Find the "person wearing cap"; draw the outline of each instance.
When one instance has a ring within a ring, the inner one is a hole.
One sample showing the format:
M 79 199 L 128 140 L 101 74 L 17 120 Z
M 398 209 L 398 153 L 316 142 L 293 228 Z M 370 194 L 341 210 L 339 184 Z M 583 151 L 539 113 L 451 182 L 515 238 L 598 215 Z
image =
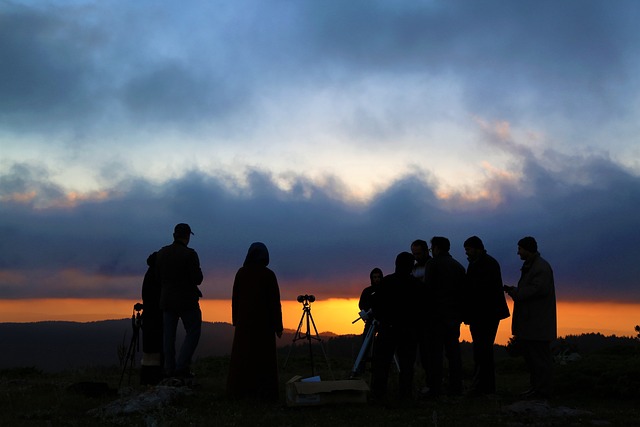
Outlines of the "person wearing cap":
M 194 234 L 188 224 L 180 223 L 175 226 L 173 236 L 174 240 L 172 244 L 165 246 L 159 250 L 156 259 L 156 273 L 161 286 L 160 301 L 160 307 L 163 311 L 163 343 L 165 376 L 170 377 L 180 377 L 187 378 L 192 376 L 190 370 L 191 360 L 199 342 L 201 333 L 202 315 L 199 304 L 199 299 L 202 295 L 198 287 L 203 282 L 203 275 L 200 266 L 199 258 L 195 250 L 188 247 L 190 237 Z M 179 320 L 182 320 L 186 334 L 176 360 L 176 333 Z
M 531 388 L 523 393 L 523 397 L 536 398 L 546 398 L 550 396 L 552 389 L 552 381 L 553 359 L 550 346 L 552 341 L 557 338 L 557 322 L 555 289 L 553 271 L 549 263 L 539 255 L 537 241 L 532 237 L 528 236 L 521 239 L 518 243 L 518 254 L 524 262 L 521 271 L 521 277 L 516 287 L 505 287 L 505 292 L 513 299 L 514 303 L 512 322 L 512 333 L 524 356 L 530 375 Z
M 503 291 L 503 285 L 500 266 L 497 260 L 488 254 L 481 239 L 475 235 L 465 241 L 463 246 L 469 262 L 466 273 L 466 308 L 463 319 L 465 323 L 469 325 L 473 346 L 474 373 L 473 382 L 467 394 L 472 395 L 492 394 L 496 392 L 494 357 L 494 343 L 500 320 L 508 318 L 510 314 Z

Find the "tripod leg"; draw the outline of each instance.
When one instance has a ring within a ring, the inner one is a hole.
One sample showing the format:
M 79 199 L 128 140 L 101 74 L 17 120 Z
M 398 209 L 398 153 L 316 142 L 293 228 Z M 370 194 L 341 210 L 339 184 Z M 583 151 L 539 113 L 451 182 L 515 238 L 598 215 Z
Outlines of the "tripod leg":
M 315 339 L 319 341 L 320 347 L 323 353 L 330 374 L 333 380 L 335 380 L 335 377 L 333 373 L 326 353 L 320 337 L 316 326 L 310 311 L 309 311 L 308 315 L 314 330 L 315 334 Z
M 138 344 L 138 335 L 137 330 L 134 329 L 133 333 L 127 353 L 127 354 L 124 360 L 124 364 L 120 379 L 119 386 L 120 387 L 122 386 L 122 382 L 127 368 L 127 364 L 130 364 L 130 369 L 132 369 L 135 358 L 135 350 Z M 129 384 L 130 382 L 131 370 L 129 376 Z
M 362 345 L 353 367 L 351 375 L 352 377 L 356 376 L 359 370 L 360 365 L 368 349 L 375 332 L 375 326 L 372 324 L 370 324 L 366 334 Z
M 286 368 L 287 364 L 296 341 L 300 339 L 301 339 L 300 334 L 301 329 L 305 318 L 305 312 L 303 308 L 303 313 L 300 321 L 296 331 L 293 338 L 291 345 L 290 345 L 288 353 L 282 368 Z
M 312 345 L 311 340 L 312 338 L 310 332 L 310 320 L 313 321 L 312 317 L 311 316 L 310 309 L 306 311 L 306 337 L 308 342 L 309 352 L 311 367 L 311 376 L 315 376 L 315 372 L 314 365 Z M 315 329 L 315 325 L 314 323 L 314 327 Z M 316 334 L 317 336 L 317 332 L 316 330 Z

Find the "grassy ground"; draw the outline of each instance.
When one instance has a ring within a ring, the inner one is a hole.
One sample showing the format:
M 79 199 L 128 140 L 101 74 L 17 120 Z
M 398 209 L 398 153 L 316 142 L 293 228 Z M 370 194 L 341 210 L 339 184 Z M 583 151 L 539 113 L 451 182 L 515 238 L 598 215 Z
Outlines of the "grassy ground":
M 444 397 L 437 401 L 416 401 L 404 402 L 392 399 L 383 406 L 367 403 L 309 407 L 287 407 L 284 403 L 284 384 L 281 391 L 281 405 L 267 405 L 254 402 L 233 402 L 226 399 L 224 393 L 228 362 L 228 358 L 209 358 L 198 360 L 193 368 L 198 378 L 192 393 L 169 404 L 140 413 L 113 416 L 91 412 L 124 396 L 134 396 L 148 389 L 137 385 L 135 372 L 128 387 L 125 375 L 124 386 L 118 389 L 121 368 L 89 368 L 72 372 L 46 374 L 32 368 L 25 368 L 0 371 L 0 426 L 229 426 L 494 426 L 498 425 L 513 426 L 533 425 L 540 426 L 595 425 L 626 426 L 639 425 L 640 415 L 640 358 L 638 352 L 597 353 L 571 365 L 558 366 L 556 370 L 557 396 L 548 403 L 553 409 L 564 407 L 582 411 L 562 416 L 547 412 L 543 416 L 530 413 L 515 413 L 509 409 L 517 400 L 517 393 L 527 388 L 527 376 L 520 358 L 504 358 L 497 362 L 499 391 L 496 395 L 482 398 Z M 295 375 L 307 376 L 311 373 L 307 355 L 294 355 L 280 372 L 281 384 Z M 331 370 L 335 379 L 347 379 L 352 368 L 350 360 L 331 359 Z M 315 373 L 327 380 L 332 378 L 323 357 L 317 357 Z M 106 384 L 108 389 L 88 389 L 81 384 Z M 466 375 L 470 374 L 470 364 L 467 359 L 465 366 Z M 392 379 L 391 392 L 397 385 Z M 417 382 L 422 381 L 418 373 Z

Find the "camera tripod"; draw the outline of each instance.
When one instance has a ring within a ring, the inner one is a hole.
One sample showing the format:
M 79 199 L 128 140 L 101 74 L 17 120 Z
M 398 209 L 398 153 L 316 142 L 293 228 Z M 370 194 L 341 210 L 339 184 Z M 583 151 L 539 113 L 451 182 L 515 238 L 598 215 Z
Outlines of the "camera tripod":
M 143 304 L 137 303 L 134 306 L 131 319 L 133 332 L 126 356 L 125 356 L 122 373 L 120 378 L 119 387 L 121 386 L 127 366 L 129 364 L 129 384 L 131 379 L 131 374 L 135 365 L 135 355 L 138 350 L 139 352 L 139 341 L 140 333 L 139 333 L 142 323 L 142 316 L 141 312 L 143 308 Z
M 315 297 L 312 295 L 301 295 L 296 299 L 303 304 L 303 313 L 296 331 L 293 338 L 288 354 L 283 367 L 286 367 L 293 348 L 296 342 L 303 339 L 306 339 L 308 343 L 311 367 L 311 376 L 315 376 L 314 361 L 312 345 L 312 339 L 318 342 L 322 351 L 330 373 L 331 377 L 334 378 L 329 362 L 328 358 L 325 351 L 311 312 L 311 308 L 310 304 L 315 301 Z M 306 324 L 306 332 L 302 333 L 303 324 Z M 313 327 L 314 335 L 311 334 L 311 327 Z

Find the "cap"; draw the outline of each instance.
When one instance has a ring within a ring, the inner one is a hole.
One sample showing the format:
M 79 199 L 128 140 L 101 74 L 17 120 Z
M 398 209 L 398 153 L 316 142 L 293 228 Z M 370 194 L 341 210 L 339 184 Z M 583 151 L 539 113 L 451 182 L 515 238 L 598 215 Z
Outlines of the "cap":
M 184 223 L 180 223 L 175 226 L 174 230 L 174 234 L 178 235 L 183 236 L 193 235 L 194 234 L 191 230 L 190 226 L 188 224 Z

